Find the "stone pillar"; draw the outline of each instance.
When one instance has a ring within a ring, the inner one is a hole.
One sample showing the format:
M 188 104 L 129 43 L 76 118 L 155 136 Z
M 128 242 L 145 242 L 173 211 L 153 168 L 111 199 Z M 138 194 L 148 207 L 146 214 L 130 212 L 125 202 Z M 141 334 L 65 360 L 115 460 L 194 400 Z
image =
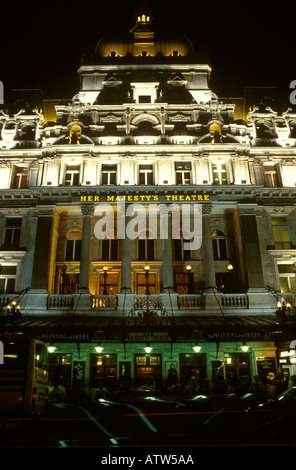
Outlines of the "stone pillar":
M 174 292 L 174 275 L 173 268 L 172 245 L 172 212 L 167 208 L 160 208 L 161 225 L 168 228 L 165 230 L 163 232 L 164 239 L 163 237 L 163 292 Z
M 84 204 L 81 208 L 83 215 L 82 239 L 81 246 L 80 266 L 79 283 L 79 291 L 83 293 L 89 293 L 89 276 L 90 254 L 90 248 L 91 226 L 91 218 L 94 212 L 94 208 L 92 205 Z
M 207 291 L 211 289 L 216 288 L 215 263 L 214 258 L 212 241 L 211 218 L 212 205 L 207 203 L 202 205 L 202 213 L 203 213 L 202 217 L 203 233 L 202 232 L 204 250 L 205 270 L 205 287 Z
M 35 247 L 33 265 L 32 276 L 31 289 L 37 289 L 45 291 L 48 291 L 48 281 L 49 265 L 51 253 L 52 237 L 52 232 L 53 214 L 49 215 L 38 215 L 37 228 L 36 232 Z
M 124 221 L 123 225 L 124 231 L 122 241 L 122 253 L 121 276 L 121 293 L 132 293 L 131 286 L 131 242 L 130 238 L 126 235 L 126 228 L 130 220 L 130 215 L 127 207 L 126 213 L 122 215 L 124 215 Z M 125 207 L 122 209 L 125 210 Z
M 251 214 L 249 210 L 242 209 L 240 216 L 241 233 L 244 257 L 244 261 L 246 274 L 246 278 L 248 286 L 248 290 L 256 290 L 265 288 L 260 250 L 256 216 L 255 214 Z

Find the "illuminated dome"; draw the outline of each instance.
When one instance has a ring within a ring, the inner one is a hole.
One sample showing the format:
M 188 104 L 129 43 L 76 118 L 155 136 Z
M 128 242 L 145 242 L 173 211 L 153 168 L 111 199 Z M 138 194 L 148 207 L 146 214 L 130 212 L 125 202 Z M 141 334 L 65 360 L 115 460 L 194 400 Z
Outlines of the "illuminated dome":
M 176 56 L 186 56 L 193 51 L 193 47 L 190 41 L 186 36 L 177 34 L 169 35 L 166 34 L 162 39 L 161 35 L 155 33 L 153 27 L 153 20 L 150 11 L 146 9 L 142 9 L 137 11 L 135 15 L 135 23 L 129 34 L 124 37 L 118 37 L 110 35 L 103 36 L 98 42 L 96 46 L 95 52 L 97 56 L 105 58 L 110 57 L 124 57 L 128 55 L 135 57 L 143 57 L 147 56 L 154 57 L 160 54 L 165 57 Z

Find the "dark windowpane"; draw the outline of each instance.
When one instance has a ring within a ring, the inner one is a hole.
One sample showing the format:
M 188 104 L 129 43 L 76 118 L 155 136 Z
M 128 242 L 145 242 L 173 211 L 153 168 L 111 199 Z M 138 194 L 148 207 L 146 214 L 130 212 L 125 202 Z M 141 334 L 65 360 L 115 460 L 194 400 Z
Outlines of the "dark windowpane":
M 138 260 L 145 261 L 145 240 L 138 240 Z

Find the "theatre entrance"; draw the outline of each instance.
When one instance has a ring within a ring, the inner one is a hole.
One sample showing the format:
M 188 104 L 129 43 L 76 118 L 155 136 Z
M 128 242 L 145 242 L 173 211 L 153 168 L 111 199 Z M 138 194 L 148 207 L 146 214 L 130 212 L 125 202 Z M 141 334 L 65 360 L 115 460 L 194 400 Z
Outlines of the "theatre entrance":
M 161 354 L 135 354 L 135 385 L 140 386 L 148 386 L 152 389 L 157 387 L 160 383 L 162 378 Z

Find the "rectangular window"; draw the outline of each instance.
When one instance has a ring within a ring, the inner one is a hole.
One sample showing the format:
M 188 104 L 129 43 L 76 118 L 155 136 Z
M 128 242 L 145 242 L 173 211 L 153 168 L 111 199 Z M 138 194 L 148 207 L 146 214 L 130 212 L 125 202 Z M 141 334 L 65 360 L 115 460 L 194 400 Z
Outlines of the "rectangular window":
M 176 292 L 180 294 L 192 294 L 193 292 L 193 273 L 189 272 L 185 272 L 187 273 L 175 273 L 175 284 Z
M 191 184 L 191 162 L 175 162 L 175 170 L 176 184 Z
M 275 248 L 279 250 L 290 249 L 291 249 L 291 244 L 288 227 L 287 221 L 285 217 L 272 217 L 271 221 L 272 225 L 274 241 Z
M 151 95 L 139 95 L 138 98 L 138 103 L 151 103 Z
M 118 261 L 118 241 L 117 239 L 113 239 L 109 240 L 110 239 L 105 239 L 103 240 L 102 241 L 102 261 Z
M 279 263 L 278 268 L 280 283 L 281 292 L 283 293 L 288 292 L 296 292 L 296 269 L 294 264 L 290 263 L 291 264 L 280 264 Z
M 142 185 L 152 185 L 153 183 L 153 165 L 140 165 L 139 168 L 139 184 Z
M 81 247 L 81 239 L 67 239 L 66 248 L 66 261 L 80 261 Z
M 154 259 L 154 240 L 152 239 L 140 239 L 142 240 L 138 240 L 138 260 L 143 261 L 150 260 L 148 261 L 153 261 Z
M 67 165 L 65 173 L 65 185 L 70 186 L 75 186 L 79 185 L 80 165 Z
M 137 293 L 140 295 L 145 295 L 146 293 L 146 278 L 145 274 L 139 273 L 137 275 Z M 154 273 L 149 272 L 148 283 L 148 289 L 151 295 L 156 294 L 156 274 Z
M 103 273 L 100 273 L 99 295 L 114 295 L 118 293 L 118 274 L 116 273 L 111 273 L 107 272 L 107 275 L 104 277 Z M 105 290 L 106 294 L 103 294 Z
M 219 185 L 226 184 L 228 183 L 227 176 L 227 167 L 225 163 L 216 163 L 212 165 L 213 184 L 217 184 Z
M 102 185 L 114 185 L 116 184 L 117 166 L 118 165 L 104 165 L 106 164 L 102 165 Z
M 182 239 L 175 239 L 173 240 L 174 254 L 174 260 L 177 261 L 187 261 L 191 260 L 191 250 L 186 249 L 185 251 L 184 246 L 184 240 Z M 189 242 L 189 240 L 186 240 L 186 242 Z
M 268 165 L 264 166 L 264 173 L 265 185 L 269 187 L 275 187 L 279 186 L 279 180 L 277 166 L 275 165 Z
M 14 171 L 12 184 L 12 188 L 17 189 L 27 188 L 28 178 L 28 168 L 24 167 L 16 166 L 15 168 L 14 166 Z
M 3 293 L 13 293 L 15 290 L 15 286 L 16 274 L 17 266 L 15 265 L 0 265 L 0 294 Z
M 62 294 L 69 295 L 77 293 L 79 285 L 79 274 L 75 273 L 70 273 L 62 272 L 61 277 L 59 293 Z
M 10 217 L 6 219 L 5 233 L 4 242 L 5 245 L 10 246 L 19 247 L 21 232 L 22 218 L 18 217 L 19 218 Z

